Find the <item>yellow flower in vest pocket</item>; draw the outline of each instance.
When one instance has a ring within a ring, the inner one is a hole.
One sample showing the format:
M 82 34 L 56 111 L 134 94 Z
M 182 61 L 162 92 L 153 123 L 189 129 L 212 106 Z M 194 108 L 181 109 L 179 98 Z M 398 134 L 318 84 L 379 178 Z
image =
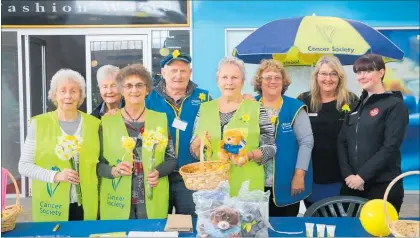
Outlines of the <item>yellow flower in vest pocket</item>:
M 341 112 L 346 112 L 346 113 L 350 112 L 350 108 L 348 104 L 344 104 L 341 109 L 343 111 Z
M 273 124 L 275 124 L 277 120 L 277 116 L 273 116 L 270 118 L 270 122 Z
M 200 101 L 202 102 L 206 100 L 206 95 L 204 93 L 200 93 L 199 96 Z
M 241 118 L 242 121 L 244 122 L 248 122 L 250 120 L 250 116 L 247 114 L 243 114 Z

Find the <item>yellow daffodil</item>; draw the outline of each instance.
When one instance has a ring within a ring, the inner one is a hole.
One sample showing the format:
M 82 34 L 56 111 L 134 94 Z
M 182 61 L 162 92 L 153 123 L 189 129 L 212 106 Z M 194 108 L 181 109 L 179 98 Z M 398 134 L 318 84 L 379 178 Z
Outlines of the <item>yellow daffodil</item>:
M 200 93 L 199 96 L 200 101 L 202 102 L 206 100 L 206 96 L 205 93 Z
M 277 116 L 273 116 L 270 118 L 270 122 L 273 124 L 275 124 L 277 120 Z
M 122 139 L 122 147 L 127 151 L 132 151 L 134 148 L 136 143 L 135 143 L 134 139 L 128 136 L 123 136 Z
M 180 51 L 178 50 L 174 50 L 172 54 L 173 58 L 177 58 L 180 54 Z
M 350 108 L 348 104 L 344 104 L 341 109 L 343 112 L 350 112 Z
M 247 114 L 243 114 L 241 118 L 242 121 L 244 122 L 248 122 L 250 120 L 250 116 Z

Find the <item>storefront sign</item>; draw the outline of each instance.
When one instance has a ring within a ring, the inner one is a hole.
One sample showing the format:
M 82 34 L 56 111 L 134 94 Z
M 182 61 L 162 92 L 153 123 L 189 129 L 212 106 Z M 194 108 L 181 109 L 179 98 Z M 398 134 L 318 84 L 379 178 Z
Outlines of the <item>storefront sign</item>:
M 189 26 L 189 2 L 185 0 L 173 1 L 140 0 L 134 1 L 58 1 L 46 0 L 38 1 L 36 0 L 26 1 L 16 0 L 12 1 L 1 1 L 1 19 L 2 27 L 30 28 L 31 27 L 72 27 L 76 26 L 97 27 L 137 27 L 148 26 L 152 27 L 159 26 Z

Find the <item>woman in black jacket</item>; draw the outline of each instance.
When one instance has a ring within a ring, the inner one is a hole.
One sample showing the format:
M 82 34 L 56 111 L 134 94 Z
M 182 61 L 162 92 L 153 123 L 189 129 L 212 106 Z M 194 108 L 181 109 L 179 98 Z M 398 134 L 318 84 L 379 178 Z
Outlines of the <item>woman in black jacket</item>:
M 386 188 L 395 177 L 401 174 L 401 158 L 400 147 L 405 135 L 408 124 L 408 113 L 403 101 L 401 92 L 386 92 L 382 83 L 385 72 L 385 64 L 381 56 L 371 54 L 360 57 L 354 64 L 353 69 L 357 76 L 357 80 L 363 91 L 359 103 L 350 113 L 340 132 L 338 144 L 339 159 L 341 172 L 347 186 L 342 186 L 341 195 L 350 195 L 374 199 L 383 198 Z M 388 200 L 399 212 L 403 201 L 404 193 L 402 181 L 399 181 L 390 192 Z
M 356 95 L 348 91 L 347 87 L 345 71 L 340 62 L 335 56 L 323 56 L 317 63 L 312 73 L 311 87 L 310 91 L 300 94 L 297 98 L 307 105 L 315 143 L 312 152 L 313 174 L 313 179 L 312 194 L 304 200 L 307 208 L 317 201 L 328 197 L 339 196 L 341 187 L 344 182 L 340 172 L 336 142 L 346 113 L 348 113 L 358 99 Z

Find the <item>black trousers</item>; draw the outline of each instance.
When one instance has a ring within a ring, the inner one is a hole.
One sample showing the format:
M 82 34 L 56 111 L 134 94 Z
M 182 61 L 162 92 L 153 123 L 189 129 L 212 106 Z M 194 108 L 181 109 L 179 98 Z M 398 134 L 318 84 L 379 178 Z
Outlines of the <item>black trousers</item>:
M 170 188 L 169 191 L 170 191 L 169 196 L 169 209 L 168 213 L 171 214 L 174 206 L 176 214 L 192 215 L 191 216 L 196 218 L 195 208 L 195 204 L 193 201 L 193 197 L 192 195 L 194 191 L 187 189 L 181 175 L 177 172 L 174 172 L 169 175 Z
M 69 207 L 69 221 L 75 221 L 84 220 L 84 213 L 83 206 L 78 206 L 78 205 L 77 201 L 76 203 L 71 203 Z
M 390 182 L 386 182 L 384 183 L 366 184 L 364 191 L 354 190 L 350 188 L 344 184 L 341 190 L 341 195 L 346 196 L 356 196 L 366 198 L 370 200 L 373 199 L 383 199 L 384 193 Z M 388 196 L 387 201 L 391 203 L 399 213 L 401 206 L 403 202 L 404 194 L 403 181 L 398 181 L 392 188 Z
M 274 204 L 273 198 L 273 194 L 271 193 L 270 192 L 269 209 L 269 216 L 272 217 L 295 217 L 298 215 L 300 206 L 300 202 L 283 207 L 279 207 Z M 271 187 L 265 187 L 265 191 L 271 190 Z

